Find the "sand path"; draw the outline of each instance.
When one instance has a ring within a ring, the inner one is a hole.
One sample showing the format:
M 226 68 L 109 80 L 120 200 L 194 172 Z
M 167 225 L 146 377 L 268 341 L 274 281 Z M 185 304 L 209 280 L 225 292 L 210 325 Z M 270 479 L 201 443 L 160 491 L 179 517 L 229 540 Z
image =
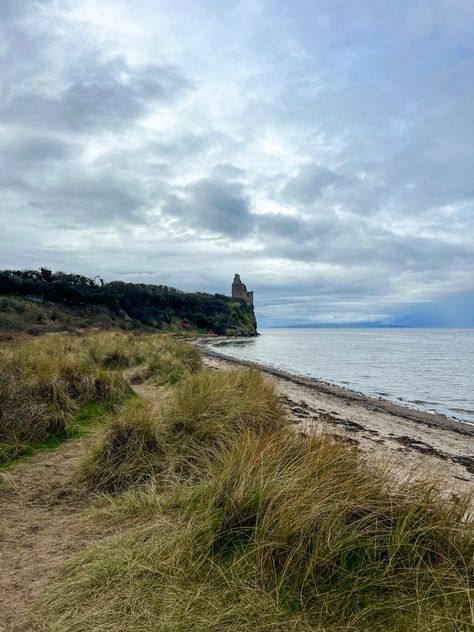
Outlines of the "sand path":
M 101 534 L 89 531 L 85 533 L 78 528 L 78 519 L 86 504 L 88 496 L 84 487 L 77 480 L 77 467 L 91 438 L 71 441 L 51 451 L 40 453 L 34 460 L 22 463 L 2 475 L 2 484 L 0 488 L 0 631 L 5 632 L 26 632 L 35 629 L 25 619 L 28 609 L 55 575 L 62 564 L 77 550 L 95 541 Z

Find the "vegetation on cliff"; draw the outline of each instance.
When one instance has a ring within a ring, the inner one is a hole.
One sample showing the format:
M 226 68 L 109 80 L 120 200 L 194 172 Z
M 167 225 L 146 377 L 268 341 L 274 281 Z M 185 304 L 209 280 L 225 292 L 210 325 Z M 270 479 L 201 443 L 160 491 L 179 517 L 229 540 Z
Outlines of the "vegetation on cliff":
M 34 332 L 91 327 L 120 327 L 126 329 L 194 330 L 222 335 L 256 335 L 256 323 L 253 307 L 242 301 L 218 294 L 188 293 L 162 285 L 137 284 L 118 281 L 106 283 L 99 279 L 91 279 L 80 275 L 57 272 L 42 268 L 38 270 L 10 270 L 0 271 L 0 329 L 5 330 L 29 329 Z

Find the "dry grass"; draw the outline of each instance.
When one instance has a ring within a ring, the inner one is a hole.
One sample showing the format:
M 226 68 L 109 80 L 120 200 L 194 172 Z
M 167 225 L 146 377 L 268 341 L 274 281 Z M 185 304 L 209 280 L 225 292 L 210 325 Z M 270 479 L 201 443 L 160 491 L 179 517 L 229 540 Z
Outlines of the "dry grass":
M 153 477 L 166 470 L 166 453 L 164 447 L 164 442 L 153 419 L 151 406 L 145 400 L 135 399 L 129 402 L 121 416 L 113 421 L 84 463 L 82 471 L 84 479 L 92 490 L 115 493 L 134 485 L 140 485 L 148 481 Z
M 202 466 L 226 445 L 231 445 L 247 432 L 253 432 L 257 436 L 274 432 L 284 424 L 285 418 L 281 404 L 273 389 L 257 371 L 251 369 L 217 373 L 202 371 L 187 374 L 171 391 L 159 410 L 144 402 L 131 402 L 122 416 L 105 432 L 96 448 L 89 456 L 84 467 L 84 477 L 91 489 L 115 493 L 134 485 L 141 485 L 159 471 L 164 479 L 202 475 Z
M 189 373 L 201 369 L 201 357 L 197 349 L 189 345 L 173 342 L 163 335 L 139 335 L 120 332 L 103 332 L 78 336 L 67 334 L 50 334 L 35 338 L 29 338 L 4 344 L 0 349 L 0 461 L 6 461 L 20 455 L 28 449 L 28 444 L 46 442 L 52 439 L 62 440 L 71 433 L 74 414 L 80 407 L 94 401 L 113 401 L 118 399 L 126 392 L 125 369 L 138 381 L 149 380 L 159 384 L 174 384 Z
M 256 573 L 269 592 L 278 591 L 289 610 L 301 609 L 316 627 L 348 625 L 348 629 L 420 629 L 460 630 L 472 620 L 470 593 L 473 589 L 474 521 L 466 519 L 472 501 L 469 497 L 448 503 L 436 487 L 427 482 L 415 482 L 393 491 L 387 473 L 364 464 L 355 452 L 327 437 L 308 439 L 280 433 L 262 440 L 250 435 L 212 462 L 208 483 L 198 490 L 189 505 L 193 520 L 201 523 L 193 547 L 211 556 L 214 562 L 230 566 L 232 573 Z M 426 621 L 421 628 L 416 627 L 419 621 Z
M 70 431 L 74 413 L 81 406 L 94 401 L 115 401 L 125 393 L 126 385 L 121 374 L 108 371 L 90 362 L 84 349 L 84 341 L 72 336 L 52 334 L 39 338 L 23 340 L 18 343 L 2 347 L 0 354 L 0 460 L 10 459 L 22 453 L 28 443 L 44 442 L 54 438 L 65 438 Z
M 433 483 L 418 481 L 394 488 L 390 473 L 361 461 L 357 452 L 327 437 L 304 438 L 287 428 L 279 400 L 271 386 L 255 370 L 218 373 L 199 371 L 183 378 L 173 389 L 159 412 L 137 403 L 106 434 L 100 449 L 91 458 L 98 489 L 127 489 L 123 494 L 100 500 L 101 508 L 93 518 L 124 523 L 124 534 L 79 556 L 65 571 L 62 579 L 43 601 L 39 621 L 47 631 L 176 632 L 183 630 L 245 632 L 252 630 L 308 632 L 466 632 L 474 626 L 473 595 L 474 528 L 470 497 L 447 501 Z M 136 488 L 146 480 L 148 487 Z
M 187 375 L 199 371 L 202 367 L 202 359 L 201 354 L 198 349 L 188 344 L 174 341 L 161 337 L 158 343 L 156 340 L 152 347 L 148 347 L 147 352 L 147 362 L 135 372 L 132 381 L 136 383 L 147 381 L 161 386 L 166 385 L 174 385 Z
M 259 437 L 276 431 L 286 423 L 286 417 L 279 398 L 272 387 L 259 372 L 253 369 L 220 372 L 202 371 L 189 376 L 178 385 L 163 407 L 158 422 L 167 436 L 169 449 L 177 468 L 188 471 L 191 466 L 198 475 L 203 464 L 224 446 L 236 442 L 245 432 L 251 432 Z

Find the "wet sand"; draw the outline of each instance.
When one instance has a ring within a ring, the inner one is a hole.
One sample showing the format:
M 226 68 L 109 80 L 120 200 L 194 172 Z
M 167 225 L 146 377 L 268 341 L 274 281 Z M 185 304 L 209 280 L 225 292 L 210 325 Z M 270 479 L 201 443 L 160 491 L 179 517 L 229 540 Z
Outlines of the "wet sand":
M 440 415 L 419 411 L 340 387 L 312 378 L 297 375 L 246 361 L 225 357 L 207 346 L 210 341 L 199 341 L 198 344 L 205 356 L 205 362 L 211 369 L 224 370 L 240 365 L 256 367 L 264 372 L 274 384 L 284 401 L 291 419 L 299 431 L 306 433 L 327 432 L 358 449 L 362 455 L 382 464 L 392 466 L 393 470 L 401 479 L 413 477 L 439 478 L 448 495 L 474 491 L 474 426 Z

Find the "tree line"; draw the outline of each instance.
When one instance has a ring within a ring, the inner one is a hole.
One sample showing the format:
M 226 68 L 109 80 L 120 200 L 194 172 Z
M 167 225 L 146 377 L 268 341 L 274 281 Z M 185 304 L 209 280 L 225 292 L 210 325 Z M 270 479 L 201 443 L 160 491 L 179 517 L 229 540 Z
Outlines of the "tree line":
M 156 328 L 171 325 L 178 321 L 192 327 L 221 335 L 239 333 L 256 334 L 256 324 L 253 308 L 245 303 L 220 294 L 197 293 L 187 293 L 168 286 L 137 283 L 128 283 L 120 281 L 104 282 L 100 277 L 92 278 L 77 274 L 68 274 L 60 271 L 54 272 L 46 267 L 38 270 L 0 270 L 0 294 L 13 295 L 72 306 L 77 305 L 102 305 L 118 315 L 126 315 L 138 324 Z

